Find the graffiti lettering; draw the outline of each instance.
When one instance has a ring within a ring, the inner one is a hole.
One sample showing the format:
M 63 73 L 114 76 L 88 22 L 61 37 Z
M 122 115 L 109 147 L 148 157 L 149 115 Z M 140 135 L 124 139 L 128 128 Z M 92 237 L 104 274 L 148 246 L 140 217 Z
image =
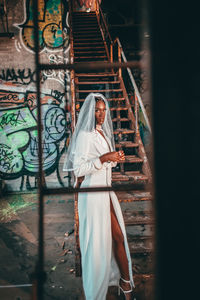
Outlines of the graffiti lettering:
M 65 94 L 60 92 L 57 90 L 52 90 L 51 93 L 52 98 L 53 97 L 61 103 L 62 103 L 63 99 L 63 98 Z
M 22 125 L 20 124 L 26 123 L 26 122 L 20 112 L 19 110 L 17 113 L 6 113 L 0 117 L 0 127 L 3 128 L 4 128 L 4 126 L 9 124 L 13 126 Z
M 5 69 L 7 70 L 1 69 L 0 72 L 0 80 L 10 82 L 21 84 L 25 84 L 26 85 L 36 81 L 36 77 L 35 76 L 36 72 L 31 70 L 30 68 L 26 69 L 20 69 L 16 70 L 13 68 L 11 69 Z
M 11 148 L 4 144 L 0 144 L 0 167 L 4 172 L 8 172 L 10 171 L 12 172 L 15 166 L 15 164 L 12 164 L 13 161 L 15 157 Z
M 44 80 L 45 79 L 52 79 L 56 81 L 57 81 L 64 86 L 66 83 L 70 82 L 70 73 L 69 71 L 57 70 L 46 70 L 48 71 L 43 71 Z M 61 56 L 53 54 L 52 53 L 49 57 L 49 60 L 50 64 L 62 64 L 63 62 L 68 63 L 68 58 L 64 58 Z
M 7 100 L 10 101 L 18 101 L 19 100 L 18 95 L 14 94 L 11 94 L 9 93 L 4 95 L 0 94 L 0 102 L 3 101 Z

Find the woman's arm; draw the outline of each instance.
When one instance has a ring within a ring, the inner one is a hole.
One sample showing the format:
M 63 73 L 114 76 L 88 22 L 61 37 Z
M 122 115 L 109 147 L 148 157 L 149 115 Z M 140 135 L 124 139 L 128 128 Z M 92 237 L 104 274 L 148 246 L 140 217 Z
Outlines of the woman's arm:
M 87 175 L 95 172 L 101 169 L 103 165 L 99 157 L 98 156 L 95 158 L 88 160 L 88 156 L 90 143 L 90 136 L 88 133 L 84 132 L 80 132 L 79 136 L 77 137 L 76 148 L 76 154 L 74 160 L 74 173 L 76 177 L 79 177 Z
M 124 160 L 124 154 L 119 152 L 109 152 L 99 157 L 98 156 L 95 158 L 88 160 L 88 156 L 90 143 L 90 136 L 89 134 L 85 132 L 81 132 L 77 138 L 76 149 L 79 149 L 76 151 L 76 155 L 74 159 L 74 173 L 76 177 L 79 177 L 87 175 L 95 172 L 101 169 L 104 163 L 108 162 L 111 163 L 112 168 L 113 167 L 117 165 L 115 164 L 120 161 Z

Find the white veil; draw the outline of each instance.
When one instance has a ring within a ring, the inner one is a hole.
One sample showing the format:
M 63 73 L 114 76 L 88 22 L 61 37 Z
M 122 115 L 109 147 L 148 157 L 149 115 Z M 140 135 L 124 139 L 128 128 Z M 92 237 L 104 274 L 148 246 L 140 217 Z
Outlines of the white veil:
M 106 113 L 104 122 L 102 126 L 103 131 L 104 133 L 110 141 L 112 145 L 112 148 L 115 149 L 114 137 L 113 133 L 113 129 L 108 102 L 104 96 L 102 94 L 98 93 L 90 93 L 86 98 L 80 110 L 77 123 L 74 132 L 70 141 L 66 155 L 64 160 L 63 171 L 73 171 L 73 166 L 74 158 L 76 154 L 76 141 L 78 136 L 81 131 L 90 132 L 94 130 L 95 128 L 95 108 L 96 102 L 95 98 L 100 98 L 105 102 L 106 108 Z

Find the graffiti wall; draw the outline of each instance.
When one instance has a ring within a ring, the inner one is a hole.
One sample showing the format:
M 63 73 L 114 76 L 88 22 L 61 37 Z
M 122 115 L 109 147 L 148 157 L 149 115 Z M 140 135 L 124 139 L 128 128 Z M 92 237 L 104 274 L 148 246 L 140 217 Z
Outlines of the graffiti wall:
M 7 190 L 18 191 L 25 191 L 37 188 L 38 172 L 38 143 L 37 120 L 36 77 L 35 65 L 33 15 L 33 0 L 19 0 L 9 7 L 10 15 L 10 22 L 9 26 L 14 33 L 14 39 L 4 39 L 0 47 L 0 58 L 2 62 L 0 69 L 0 177 L 5 183 Z M 70 103 L 70 96 L 69 89 L 70 75 L 68 71 L 56 70 L 50 70 L 40 72 L 41 95 L 42 131 L 43 169 L 45 176 L 45 184 L 49 187 L 56 187 L 63 186 L 68 184 L 67 174 L 62 171 L 63 158 L 67 148 L 67 143 L 70 132 L 70 117 L 67 109 Z M 39 20 L 39 33 L 40 61 L 45 63 L 54 64 L 60 64 L 69 60 L 69 46 L 68 5 L 67 1 L 57 0 L 40 0 L 38 16 Z

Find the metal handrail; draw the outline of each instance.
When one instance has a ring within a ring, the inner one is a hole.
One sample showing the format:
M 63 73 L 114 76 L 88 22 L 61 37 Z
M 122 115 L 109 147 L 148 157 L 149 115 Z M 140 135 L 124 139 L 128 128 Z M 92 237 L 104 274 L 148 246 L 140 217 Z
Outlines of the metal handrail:
M 148 128 L 149 132 L 152 133 L 151 127 L 146 111 L 140 94 L 134 78 L 130 68 L 128 67 L 127 66 L 127 71 L 129 75 L 132 85 L 133 85 L 136 97 L 135 105 L 137 106 L 137 101 L 141 109 L 146 123 Z M 118 45 L 118 53 L 121 53 L 121 57 L 122 57 L 124 62 L 127 63 L 127 60 L 125 55 L 120 41 L 118 37 L 117 37 L 114 42 L 113 44 L 114 46 L 116 42 Z M 138 115 L 137 117 L 138 111 L 136 106 L 135 113 L 136 111 L 136 120 L 138 119 Z M 119 48 L 121 49 L 119 52 Z
M 111 43 L 113 43 L 113 41 L 110 34 L 107 24 L 105 20 L 105 18 L 103 14 L 103 12 L 100 5 L 99 0 L 96 0 L 99 6 L 99 11 L 102 17 L 103 23 L 104 23 L 104 27 L 105 27 L 109 37 Z
M 103 33 L 105 41 L 106 39 L 104 32 L 106 32 L 108 37 L 108 41 L 110 48 L 109 54 L 110 58 L 110 62 L 113 62 L 113 41 L 110 34 L 105 18 L 99 2 L 99 0 L 96 0 L 97 5 L 99 9 L 98 12 L 99 10 L 99 16 L 101 16 L 102 22 L 101 27 L 104 27 L 104 31 Z M 100 23 L 100 19 L 99 17 L 99 21 Z

